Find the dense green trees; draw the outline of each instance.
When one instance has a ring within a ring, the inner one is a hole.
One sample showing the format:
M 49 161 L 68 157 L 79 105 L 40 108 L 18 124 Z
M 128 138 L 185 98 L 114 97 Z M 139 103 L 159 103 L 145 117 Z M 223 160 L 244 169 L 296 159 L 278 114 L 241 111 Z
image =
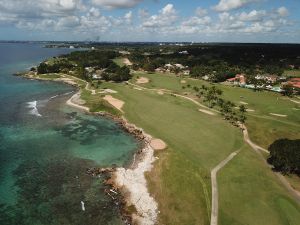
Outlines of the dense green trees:
M 113 81 L 117 82 L 128 81 L 132 77 L 130 73 L 130 69 L 129 68 L 125 66 L 121 67 L 118 66 L 114 68 L 111 67 L 105 71 L 102 75 L 103 79 L 107 81 Z
M 130 70 L 127 66 L 121 67 L 119 66 L 111 60 L 119 55 L 114 51 L 79 51 L 77 52 L 73 52 L 69 54 L 60 57 L 47 62 L 41 62 L 37 69 L 38 73 L 42 74 L 47 73 L 57 73 L 61 72 L 63 73 L 67 73 L 72 69 L 72 75 L 76 76 L 82 79 L 90 81 L 91 79 L 91 72 L 86 71 L 86 67 L 92 67 L 93 70 L 99 69 L 103 69 L 105 70 L 102 75 L 103 79 L 110 81 L 120 82 L 129 80 L 131 77 Z
M 300 175 L 300 139 L 295 140 L 283 139 L 279 139 L 270 145 L 269 149 L 270 153 L 270 157 L 268 158 L 268 162 L 273 165 L 274 169 L 281 172 L 285 174 L 290 174 L 288 173 Z
M 197 88 L 196 90 L 199 90 L 198 95 L 200 97 L 202 97 L 204 102 L 207 102 L 209 107 L 212 108 L 216 107 L 220 110 L 221 114 L 224 118 L 225 119 L 232 123 L 233 125 L 238 126 L 238 122 L 243 123 L 245 123 L 246 119 L 247 119 L 245 115 L 245 114 L 247 110 L 245 106 L 243 105 L 236 107 L 236 106 L 233 102 L 224 100 L 225 99 L 221 98 L 222 94 L 222 90 L 219 89 L 214 86 L 208 87 L 202 84 L 201 88 Z
M 55 59 L 54 62 L 48 63 L 44 62 L 40 63 L 41 64 L 37 67 L 37 71 L 39 74 L 52 73 L 57 73 L 63 70 L 67 70 L 68 71 L 74 67 L 74 65 L 70 62 L 68 60 L 60 59 L 59 60 Z
M 168 63 L 174 64 L 178 63 L 190 67 L 192 77 L 202 77 L 209 74 L 212 82 L 221 82 L 232 77 L 236 74 L 242 73 L 247 74 L 265 74 L 282 75 L 285 69 L 289 69 L 291 65 L 296 69 L 300 67 L 300 62 L 299 55 L 300 47 L 296 45 L 241 44 L 218 44 L 214 45 L 210 44 L 201 44 L 203 45 L 169 46 L 148 46 L 144 48 L 140 48 L 130 56 L 131 61 L 143 68 L 143 65 L 147 63 L 152 63 L 156 68 Z M 189 54 L 178 54 L 182 51 L 187 51 Z M 144 54 L 146 51 L 152 54 Z

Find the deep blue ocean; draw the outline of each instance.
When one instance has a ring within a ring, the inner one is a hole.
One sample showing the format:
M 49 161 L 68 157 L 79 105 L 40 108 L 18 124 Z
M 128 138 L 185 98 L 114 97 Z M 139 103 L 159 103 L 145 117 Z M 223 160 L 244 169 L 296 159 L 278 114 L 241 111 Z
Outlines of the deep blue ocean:
M 55 49 L 43 48 L 40 44 L 0 43 L 0 225 L 7 225 L 87 225 L 91 224 L 95 225 L 122 224 L 118 208 L 109 197 L 104 194 L 103 177 L 94 178 L 86 174 L 86 169 L 93 167 L 123 166 L 127 164 L 138 147 L 138 142 L 112 121 L 105 118 L 92 116 L 66 106 L 65 102 L 76 90 L 72 87 L 64 84 L 52 82 L 29 80 L 12 75 L 13 73 L 26 70 L 44 60 L 50 57 L 70 52 L 70 49 Z M 81 201 L 86 206 L 83 212 Z

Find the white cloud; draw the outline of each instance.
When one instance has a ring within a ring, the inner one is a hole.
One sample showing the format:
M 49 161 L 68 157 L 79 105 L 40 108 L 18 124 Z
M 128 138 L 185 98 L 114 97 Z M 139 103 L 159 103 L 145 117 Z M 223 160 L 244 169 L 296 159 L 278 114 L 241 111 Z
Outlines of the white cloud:
M 238 15 L 239 19 L 243 21 L 261 21 L 266 15 L 266 11 L 264 10 L 256 11 L 258 10 L 252 10 L 252 11 L 248 13 L 244 12 L 242 12 L 242 13 Z
M 277 13 L 282 17 L 288 16 L 289 12 L 287 8 L 285 7 L 280 7 L 279 9 L 278 7 Z
M 213 7 L 214 10 L 222 12 L 240 8 L 244 6 L 257 1 L 258 0 L 220 0 L 220 1 L 217 5 Z
M 210 24 L 211 20 L 212 19 L 208 16 L 202 17 L 193 16 L 195 17 L 192 17 L 182 23 L 183 26 L 195 26 L 206 25 Z
M 92 0 L 92 3 L 98 6 L 100 6 L 112 9 L 119 8 L 129 8 L 133 7 L 142 1 L 143 0 Z
M 138 16 L 142 19 L 146 19 L 144 18 L 149 17 L 149 15 L 150 15 L 148 11 L 144 9 L 139 9 L 138 12 Z
M 207 10 L 200 7 L 198 7 L 195 12 L 196 16 L 201 17 L 205 16 L 206 14 L 207 16 Z
M 145 20 L 142 24 L 143 27 L 146 28 L 156 28 L 168 26 L 172 25 L 177 19 L 178 18 L 177 13 L 173 5 L 174 4 L 167 4 L 165 7 L 160 10 L 159 14 L 153 15 L 146 19 Z

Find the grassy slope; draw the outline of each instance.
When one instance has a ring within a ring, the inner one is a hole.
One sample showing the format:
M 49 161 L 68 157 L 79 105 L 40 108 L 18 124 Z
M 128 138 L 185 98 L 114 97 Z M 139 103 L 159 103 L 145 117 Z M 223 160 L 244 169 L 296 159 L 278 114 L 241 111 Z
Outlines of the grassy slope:
M 285 190 L 276 178 L 275 176 L 248 146 L 245 146 L 238 156 L 235 158 L 219 172 L 218 177 L 220 200 L 220 218 L 219 216 L 220 225 L 239 225 L 248 224 L 263 225 L 267 224 L 278 225 L 295 225 L 299 224 L 300 218 L 300 207 L 290 199 Z
M 167 95 L 161 96 L 154 92 L 135 90 L 126 85 L 114 84 L 106 84 L 104 85 L 118 91 L 117 97 L 125 101 L 125 107 L 126 117 L 132 122 L 143 128 L 149 133 L 166 141 L 169 146 L 168 150 L 158 155 L 159 159 L 153 171 L 148 176 L 150 181 L 149 186 L 151 191 L 159 203 L 161 211 L 160 216 L 160 224 L 209 224 L 211 198 L 210 175 L 210 169 L 216 165 L 233 151 L 244 145 L 239 131 L 229 125 L 217 116 L 211 116 L 197 112 L 197 107 L 190 103 L 178 98 Z M 292 203 L 285 189 L 281 187 L 271 172 L 250 149 L 246 147 L 225 172 L 221 171 L 219 176 L 221 209 L 220 210 L 220 218 L 223 224 L 251 224 L 290 224 L 286 218 L 296 221 L 300 221 L 300 207 Z
M 299 104 L 290 101 L 282 97 L 280 94 L 266 91 L 260 92 L 255 92 L 251 90 L 243 88 L 220 85 L 217 84 L 218 87 L 223 90 L 223 97 L 238 104 L 242 101 L 248 103 L 247 108 L 256 110 L 253 112 L 249 112 L 248 115 L 249 121 L 247 124 L 250 135 L 253 140 L 260 145 L 267 147 L 275 140 L 282 137 L 296 138 L 300 138 L 300 121 L 299 112 L 300 108 Z M 151 81 L 150 83 L 144 85 L 145 87 L 154 88 L 166 88 L 180 93 L 187 92 L 194 93 L 192 86 L 210 85 L 209 83 L 201 80 L 193 80 L 176 77 L 174 75 L 164 74 L 150 74 L 138 73 L 135 75 L 148 77 Z M 287 115 L 287 118 L 283 118 L 270 115 L 269 113 L 274 113 Z M 179 82 L 184 79 L 188 82 L 185 85 Z M 187 88 L 187 84 L 190 84 L 191 88 Z M 182 89 L 182 85 L 186 87 L 185 89 Z

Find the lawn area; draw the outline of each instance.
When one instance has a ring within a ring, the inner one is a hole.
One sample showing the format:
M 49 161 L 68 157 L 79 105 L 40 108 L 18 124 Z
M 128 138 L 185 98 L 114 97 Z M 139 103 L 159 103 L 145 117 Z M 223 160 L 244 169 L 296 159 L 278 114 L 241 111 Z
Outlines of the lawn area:
M 247 146 L 244 146 L 243 150 L 227 165 L 219 172 L 218 177 L 220 199 L 219 225 L 242 225 L 246 224 L 265 225 L 298 225 L 300 220 L 300 209 L 299 204 L 293 202 L 293 200 L 286 194 L 286 190 L 279 182 L 276 178 L 276 175 L 271 172 L 263 162 L 262 160 L 258 159 L 257 154 Z
M 220 186 L 224 186 L 220 194 L 221 205 L 220 216 L 223 224 L 266 224 L 270 225 L 277 224 L 286 224 L 287 218 L 296 221 L 300 221 L 299 206 L 294 204 L 283 187 L 278 182 L 276 178 L 255 153 L 244 145 L 241 133 L 238 128 L 233 127 L 219 116 L 213 116 L 198 112 L 196 105 L 181 98 L 168 95 L 160 95 L 153 91 L 142 91 L 134 89 L 129 85 L 122 84 L 104 83 L 100 88 L 110 88 L 119 92 L 113 96 L 124 101 L 125 117 L 131 122 L 142 128 L 148 133 L 155 137 L 163 139 L 168 145 L 168 150 L 156 154 L 160 159 L 155 163 L 155 167 L 151 173 L 147 175 L 151 192 L 159 204 L 160 211 L 159 218 L 159 224 L 181 225 L 200 224 L 209 224 L 211 205 L 211 199 L 210 170 L 234 151 L 244 146 L 243 150 L 237 158 L 228 164 L 229 172 L 221 170 L 219 176 Z M 236 191 L 245 195 L 235 197 Z M 247 211 L 241 212 L 244 206 Z M 232 204 L 228 201 L 233 198 Z M 245 179 L 238 178 L 243 175 Z M 263 198 L 255 198 L 256 195 Z M 257 221 L 261 217 L 263 221 Z

